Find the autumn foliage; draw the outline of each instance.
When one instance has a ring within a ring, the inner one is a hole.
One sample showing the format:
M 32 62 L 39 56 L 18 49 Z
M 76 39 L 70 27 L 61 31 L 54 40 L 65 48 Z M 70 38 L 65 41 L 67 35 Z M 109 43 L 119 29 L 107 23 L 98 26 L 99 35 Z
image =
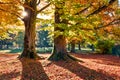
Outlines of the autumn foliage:
M 16 54 L 0 54 L 0 80 L 32 80 L 30 79 L 37 80 L 119 80 L 120 78 L 120 59 L 114 56 L 108 55 L 94 55 L 76 54 L 72 54 L 75 56 L 79 58 L 83 62 L 66 61 L 62 61 L 54 62 L 46 61 L 45 59 L 41 60 L 34 60 L 24 59 L 18 60 Z M 40 56 L 47 57 L 50 55 L 48 54 L 40 54 Z

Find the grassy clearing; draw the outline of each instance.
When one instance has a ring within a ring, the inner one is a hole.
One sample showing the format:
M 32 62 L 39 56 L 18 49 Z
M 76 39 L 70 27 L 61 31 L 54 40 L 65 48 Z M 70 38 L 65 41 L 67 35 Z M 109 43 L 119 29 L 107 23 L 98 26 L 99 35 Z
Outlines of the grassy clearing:
M 22 53 L 22 50 L 24 49 L 7 49 L 3 50 L 0 50 L 0 53 Z M 52 47 L 48 48 L 46 47 L 44 48 L 36 48 L 37 53 L 51 53 L 52 51 Z

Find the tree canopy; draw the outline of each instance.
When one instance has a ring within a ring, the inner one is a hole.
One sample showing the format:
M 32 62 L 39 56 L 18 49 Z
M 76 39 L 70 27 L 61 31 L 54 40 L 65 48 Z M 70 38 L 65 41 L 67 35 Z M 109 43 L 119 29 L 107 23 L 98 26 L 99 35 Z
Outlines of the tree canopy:
M 28 50 L 28 52 L 33 53 L 35 53 L 35 42 L 36 28 L 34 28 L 43 22 L 46 24 L 50 24 L 50 28 L 49 26 L 48 29 L 52 28 L 53 29 L 51 26 L 51 24 L 54 28 L 53 35 L 54 33 L 54 39 L 61 36 L 62 35 L 61 39 L 63 38 L 64 43 L 67 44 L 67 42 L 73 42 L 73 41 L 77 42 L 85 40 L 89 42 L 91 42 L 96 41 L 100 39 L 104 40 L 109 39 L 119 40 L 119 36 L 120 28 L 119 30 L 120 15 L 119 17 L 120 12 L 118 2 L 117 0 L 83 0 L 58 0 L 1 0 L 0 3 L 0 35 L 3 36 L 8 32 L 9 32 L 8 29 L 9 25 L 20 25 L 20 23 L 24 24 L 25 28 L 24 47 L 24 52 L 23 50 L 24 55 L 26 52 L 26 48 L 30 48 Z M 42 21 L 41 17 L 39 16 L 43 15 L 52 15 L 52 19 L 47 19 L 46 21 Z M 55 20 L 54 22 L 52 21 Z M 24 22 L 19 22 L 22 21 Z M 1 33 L 4 32 L 6 33 Z M 54 20 L 53 18 L 54 16 Z

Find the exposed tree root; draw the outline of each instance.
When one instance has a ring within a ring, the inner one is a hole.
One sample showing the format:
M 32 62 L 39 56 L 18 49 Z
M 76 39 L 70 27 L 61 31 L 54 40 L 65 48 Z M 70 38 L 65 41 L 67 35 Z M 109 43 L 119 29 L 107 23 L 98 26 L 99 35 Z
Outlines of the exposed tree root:
M 17 57 L 20 59 L 23 58 L 33 59 L 38 60 L 42 60 L 46 58 L 41 56 L 40 56 L 35 53 L 34 54 L 30 53 L 32 54 L 28 53 L 27 54 L 27 55 L 23 53 Z
M 84 62 L 79 59 L 67 53 L 62 54 L 64 53 L 60 54 L 62 53 L 55 54 L 57 53 L 53 53 L 48 59 L 48 60 L 53 61 L 57 61 L 61 60 L 66 61 L 71 60 L 75 61 Z

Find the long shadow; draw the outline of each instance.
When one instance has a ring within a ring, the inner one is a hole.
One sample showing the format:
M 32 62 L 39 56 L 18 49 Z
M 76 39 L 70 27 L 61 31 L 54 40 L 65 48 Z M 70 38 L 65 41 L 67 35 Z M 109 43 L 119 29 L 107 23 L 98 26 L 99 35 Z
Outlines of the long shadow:
M 104 73 L 101 71 L 98 72 L 94 70 L 88 68 L 82 65 L 77 62 L 71 61 L 72 62 L 68 62 L 62 61 L 63 62 L 59 61 L 61 62 L 57 61 L 59 62 L 52 62 L 56 65 L 62 67 L 65 69 L 66 69 L 75 74 L 81 79 L 86 80 L 116 80 L 109 75 L 110 74 Z
M 16 76 L 20 76 L 20 72 L 15 72 L 13 71 L 9 73 L 3 73 L 3 75 L 0 71 L 0 80 L 13 80 L 11 79 L 18 77 Z
M 72 55 L 79 57 L 77 58 L 90 59 L 95 59 L 92 61 L 100 64 L 111 65 L 120 66 L 120 58 L 116 57 L 117 56 L 108 55 L 104 55 L 94 54 L 96 55 L 90 54 L 74 54 Z
M 25 59 L 21 59 L 23 60 L 20 60 L 22 64 L 22 70 L 23 68 L 22 73 L 22 75 L 21 80 L 50 80 L 44 70 L 40 62 L 36 60 Z

